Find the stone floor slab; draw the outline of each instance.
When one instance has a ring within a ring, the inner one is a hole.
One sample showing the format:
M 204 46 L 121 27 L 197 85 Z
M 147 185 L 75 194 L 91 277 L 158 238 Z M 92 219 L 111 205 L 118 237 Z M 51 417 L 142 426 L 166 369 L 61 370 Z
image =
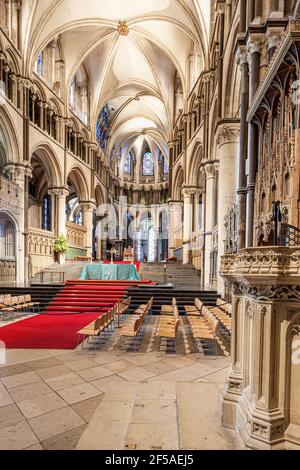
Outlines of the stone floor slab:
M 85 424 L 84 420 L 70 407 L 68 407 L 28 420 L 30 425 L 38 437 L 40 441 L 43 441 L 55 436 L 56 436 Z
M 158 374 L 156 374 L 145 369 L 141 367 L 136 367 L 138 368 L 131 369 L 124 372 L 119 373 L 118 375 L 123 378 L 129 381 L 134 381 L 132 382 L 138 381 L 138 382 L 147 380 Z
M 0 450 L 22 450 L 39 443 L 38 439 L 30 427 L 27 422 L 23 422 L 1 429 L 0 430 Z
M 11 376 L 1 378 L 1 381 L 3 384 L 8 390 L 19 386 L 30 384 L 41 381 L 40 377 L 34 372 L 32 370 L 31 372 L 27 372 Z
M 78 375 L 88 382 L 91 382 L 104 377 L 107 377 L 114 374 L 111 371 L 102 366 L 99 366 L 92 368 L 81 371 L 78 372 Z
M 63 399 L 67 403 L 71 405 L 100 395 L 103 393 L 95 387 L 88 383 L 84 384 L 78 385 L 74 387 L 68 388 L 57 392 Z
M 56 377 L 53 377 L 45 380 L 50 387 L 55 391 L 59 391 L 68 388 L 83 384 L 85 383 L 83 379 L 78 375 L 74 373 L 68 373 L 68 374 Z
M 42 442 L 42 446 L 44 450 L 64 451 L 76 449 L 78 442 L 86 428 L 86 424 L 83 425 L 62 434 L 48 439 Z
M 155 424 L 159 425 L 160 423 L 177 425 L 176 420 L 177 419 L 176 404 L 175 400 L 165 400 L 159 399 L 153 400 L 137 400 L 134 407 L 133 414 L 131 419 L 131 423 L 136 424 Z
M 140 383 L 137 389 L 137 394 L 136 396 L 137 400 L 163 400 L 161 399 L 170 400 L 176 400 L 176 386 L 175 382 L 143 382 L 145 383 Z
M 15 406 L 14 404 L 3 407 L 0 408 L 0 429 L 19 423 L 24 421 L 24 417 L 16 405 Z
M 65 407 L 66 403 L 58 396 L 53 392 L 51 392 L 37 397 L 28 399 L 20 402 L 18 402 L 18 406 L 22 412 L 26 419 L 30 419 Z
M 47 367 L 36 370 L 36 373 L 44 380 L 61 376 L 66 375 L 70 373 L 70 369 L 64 365 L 63 364 L 59 364 L 51 367 Z
M 218 408 L 219 392 L 218 388 L 215 384 L 201 383 L 181 383 L 177 385 L 178 413 L 180 444 L 181 450 L 227 450 L 236 448 L 236 442 L 233 433 L 225 430 L 221 427 L 220 418 L 218 414 Z
M 172 424 L 166 424 L 160 423 L 159 425 L 155 424 L 130 424 L 126 436 L 124 448 L 130 450 L 130 449 L 141 450 L 179 450 L 178 439 L 178 432 L 177 427 Z
M 34 399 L 41 396 L 52 392 L 51 388 L 48 385 L 43 382 L 36 382 L 31 384 L 20 386 L 10 390 L 10 394 L 13 399 L 18 403 L 27 400 Z
M 102 394 L 94 398 L 91 398 L 87 400 L 72 405 L 72 409 L 88 423 L 89 423 L 93 416 L 99 404 L 103 398 L 104 394 Z
M 3 407 L 4 407 L 13 403 L 13 400 L 10 395 L 2 384 L 0 382 L 0 408 Z

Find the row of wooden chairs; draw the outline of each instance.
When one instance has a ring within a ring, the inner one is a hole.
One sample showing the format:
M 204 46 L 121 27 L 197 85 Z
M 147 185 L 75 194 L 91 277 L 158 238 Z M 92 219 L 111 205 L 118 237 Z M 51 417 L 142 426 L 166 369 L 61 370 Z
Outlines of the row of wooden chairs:
M 231 317 L 232 313 L 232 307 L 231 303 L 227 302 L 221 298 L 220 297 L 217 301 L 217 306 Z
M 212 314 L 220 323 L 220 325 L 223 330 L 223 332 L 227 337 L 231 335 L 231 316 L 226 312 L 231 310 L 231 305 L 227 303 L 223 302 L 223 304 L 218 300 L 218 307 L 209 306 L 207 307 L 202 303 L 200 299 L 196 298 L 194 306 L 185 306 L 185 310 L 188 317 L 195 316 L 199 316 L 203 315 L 203 310 L 205 309 L 209 310 Z M 226 310 L 221 309 L 226 306 Z
M 77 349 L 81 338 L 83 337 L 83 340 L 81 344 L 83 349 L 84 343 L 86 339 L 90 342 L 90 339 L 101 339 L 101 335 L 104 336 L 114 330 L 115 326 L 115 318 L 126 313 L 130 306 L 131 302 L 131 298 L 128 298 L 116 304 L 107 312 L 101 315 L 94 321 L 79 331 L 77 332 L 78 338 Z M 97 345 L 95 342 L 95 349 Z
M 30 293 L 26 295 L 20 296 L 12 296 L 10 294 L 6 295 L 0 295 L 0 312 L 6 313 L 25 312 L 34 312 L 35 310 L 40 308 L 40 303 L 32 301 Z
M 156 336 L 160 338 L 174 339 L 176 341 L 178 331 L 180 324 L 179 313 L 176 300 L 177 299 L 173 298 L 172 306 L 162 306 L 162 315 L 159 319 L 158 326 L 156 333 Z M 163 307 L 172 307 L 167 309 Z M 167 312 L 173 312 L 171 313 L 165 313 Z
M 192 334 L 196 342 L 201 342 L 201 347 L 204 353 L 209 351 L 210 353 L 213 349 L 217 357 L 217 352 L 218 342 L 217 333 L 219 325 L 219 321 L 207 308 L 203 307 L 201 315 L 189 315 L 188 319 L 191 329 Z
M 135 346 L 137 350 L 137 344 L 139 337 L 139 335 L 142 331 L 147 316 L 151 311 L 153 306 L 154 298 L 151 298 L 147 304 L 142 304 L 135 310 L 134 314 L 130 315 L 123 325 L 117 335 L 122 339 L 123 343 L 125 339 L 128 338 L 135 341 Z

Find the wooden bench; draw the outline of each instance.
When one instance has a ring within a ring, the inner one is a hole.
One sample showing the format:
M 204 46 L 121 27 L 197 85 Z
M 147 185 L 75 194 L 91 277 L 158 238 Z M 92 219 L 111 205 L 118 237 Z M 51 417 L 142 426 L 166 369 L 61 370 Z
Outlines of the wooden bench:
M 174 306 L 178 305 L 177 304 L 176 298 L 173 298 L 172 303 L 172 305 L 162 305 L 161 308 L 161 315 L 173 315 L 174 313 Z

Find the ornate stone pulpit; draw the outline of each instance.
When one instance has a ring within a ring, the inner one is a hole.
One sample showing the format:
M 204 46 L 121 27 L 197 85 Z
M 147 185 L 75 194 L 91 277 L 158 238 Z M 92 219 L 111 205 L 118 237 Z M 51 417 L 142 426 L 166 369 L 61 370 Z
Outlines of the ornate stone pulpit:
M 221 274 L 231 287 L 233 307 L 232 318 L 232 362 L 222 397 L 222 422 L 225 427 L 235 429 L 248 447 L 259 449 L 300 449 L 300 408 L 299 404 L 300 390 L 300 247 L 264 247 L 243 249 L 236 255 L 226 255 L 222 257 Z

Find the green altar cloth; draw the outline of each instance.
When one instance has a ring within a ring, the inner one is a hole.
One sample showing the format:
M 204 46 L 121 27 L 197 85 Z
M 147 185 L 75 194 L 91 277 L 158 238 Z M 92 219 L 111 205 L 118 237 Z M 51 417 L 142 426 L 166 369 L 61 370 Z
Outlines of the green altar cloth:
M 139 281 L 140 279 L 134 264 L 125 265 L 115 264 L 88 264 L 84 266 L 80 279 L 81 280 L 122 280 Z

